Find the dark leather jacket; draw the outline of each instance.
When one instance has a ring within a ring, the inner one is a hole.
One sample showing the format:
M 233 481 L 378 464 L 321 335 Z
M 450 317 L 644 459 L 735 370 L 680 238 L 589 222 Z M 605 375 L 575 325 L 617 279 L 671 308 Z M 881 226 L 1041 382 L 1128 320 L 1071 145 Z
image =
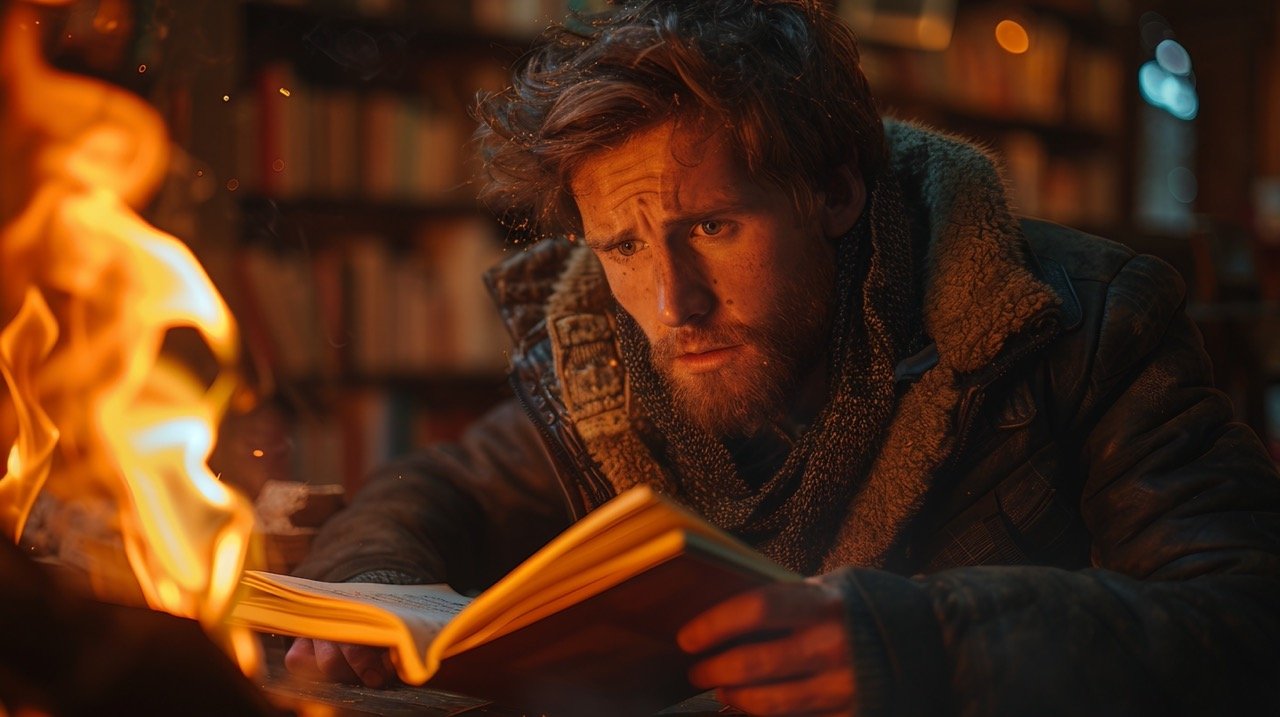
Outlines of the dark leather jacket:
M 1280 477 L 1254 433 L 1234 420 L 1227 397 L 1215 390 L 1198 332 L 1184 312 L 1185 286 L 1170 266 L 1111 242 L 1047 223 L 1023 220 L 1027 265 L 1059 298 L 981 366 L 959 375 L 957 398 L 942 405 L 956 429 L 917 509 L 905 518 L 905 540 L 875 568 L 851 566 L 826 575 L 846 595 L 861 714 L 1069 715 L 1280 714 Z M 564 408 L 540 307 L 568 248 L 550 243 L 530 249 L 490 279 L 517 342 L 512 380 L 517 398 L 480 419 L 458 444 L 435 447 L 382 470 L 349 508 L 326 526 L 301 574 L 338 581 L 375 569 L 472 588 L 489 584 L 612 493 L 585 453 Z M 899 366 L 900 380 L 908 385 L 929 372 L 934 360 L 925 352 Z

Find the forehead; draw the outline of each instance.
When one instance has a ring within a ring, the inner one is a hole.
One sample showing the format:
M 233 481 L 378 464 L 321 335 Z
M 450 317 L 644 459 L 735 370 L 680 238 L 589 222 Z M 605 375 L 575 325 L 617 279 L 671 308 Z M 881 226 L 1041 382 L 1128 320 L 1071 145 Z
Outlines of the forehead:
M 735 202 L 750 198 L 764 192 L 747 174 L 721 134 L 678 127 L 668 122 L 637 133 L 617 147 L 605 149 L 588 156 L 570 177 L 570 188 L 585 221 L 591 221 L 587 215 L 614 212 L 634 202 L 672 212 L 695 210 L 711 203 Z

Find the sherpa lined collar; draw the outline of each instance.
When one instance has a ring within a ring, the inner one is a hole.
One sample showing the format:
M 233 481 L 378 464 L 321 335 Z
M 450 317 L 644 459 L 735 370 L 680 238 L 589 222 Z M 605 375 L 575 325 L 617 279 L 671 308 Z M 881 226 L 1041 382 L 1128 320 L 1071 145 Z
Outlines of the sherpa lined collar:
M 972 144 L 910 124 L 887 120 L 884 125 L 891 150 L 891 167 L 904 188 L 909 210 L 929 232 L 923 276 L 923 320 L 926 333 L 936 342 L 939 360 L 959 373 L 972 373 L 995 360 L 1010 338 L 1028 329 L 1031 319 L 1062 301 L 1040 275 L 1018 224 L 1008 206 L 1004 183 L 991 156 Z

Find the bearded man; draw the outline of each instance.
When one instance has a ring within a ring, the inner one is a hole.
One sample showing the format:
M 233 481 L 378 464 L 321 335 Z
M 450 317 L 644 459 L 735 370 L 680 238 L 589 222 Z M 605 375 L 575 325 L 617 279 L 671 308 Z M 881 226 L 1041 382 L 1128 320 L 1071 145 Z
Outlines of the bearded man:
M 947 136 L 878 118 L 860 67 L 854 38 L 820 3 L 795 0 L 651 0 L 548 34 L 514 71 L 513 86 L 477 106 L 487 174 L 484 197 L 552 236 L 494 269 L 489 283 L 516 342 L 511 368 L 516 398 L 479 421 L 458 445 L 439 446 L 385 470 L 323 532 L 301 572 L 309 577 L 486 586 L 576 519 L 623 490 L 644 483 L 680 501 L 809 580 L 747 593 L 716 606 L 681 629 L 679 643 L 699 659 L 690 679 L 749 712 L 763 714 L 1226 714 L 1277 703 L 1280 585 L 1280 481 L 1261 445 L 1214 389 L 1198 333 L 1183 312 L 1184 284 L 1168 265 L 1103 239 L 1012 215 L 998 171 L 984 152 Z M 303 639 L 289 653 L 290 668 L 379 684 L 388 677 L 378 652 Z

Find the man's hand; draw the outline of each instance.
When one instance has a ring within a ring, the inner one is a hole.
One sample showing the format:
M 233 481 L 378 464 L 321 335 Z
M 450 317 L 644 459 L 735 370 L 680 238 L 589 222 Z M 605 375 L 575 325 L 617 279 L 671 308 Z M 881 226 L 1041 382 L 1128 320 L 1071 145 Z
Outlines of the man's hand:
M 802 582 L 775 584 L 731 598 L 690 621 L 678 632 L 678 644 L 687 652 L 703 656 L 690 671 L 690 681 L 699 688 L 716 688 L 720 700 L 755 715 L 851 715 L 856 684 L 841 595 L 833 588 L 811 580 Z
M 361 683 L 368 687 L 379 688 L 393 684 L 398 680 L 388 649 L 360 645 L 344 644 L 298 637 L 285 655 L 285 666 L 290 672 L 312 679 L 351 683 Z

